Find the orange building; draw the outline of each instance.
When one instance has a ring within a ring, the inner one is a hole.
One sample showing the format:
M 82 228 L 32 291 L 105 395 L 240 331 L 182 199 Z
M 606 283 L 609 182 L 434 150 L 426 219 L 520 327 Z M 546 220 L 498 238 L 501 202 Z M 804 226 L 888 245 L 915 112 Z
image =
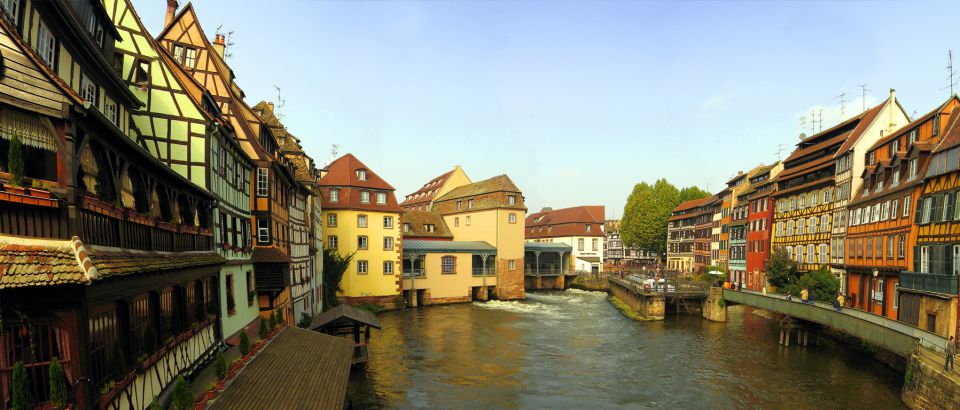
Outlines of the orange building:
M 956 97 L 952 97 L 934 110 L 908 124 L 896 132 L 882 138 L 865 152 L 865 167 L 862 175 L 863 185 L 848 206 L 850 213 L 846 244 L 849 248 L 846 256 L 847 290 L 851 305 L 859 309 L 894 319 L 899 319 L 899 288 L 900 272 L 913 267 L 912 248 L 916 242 L 918 229 L 914 222 L 912 213 L 921 194 L 931 151 L 938 143 L 952 111 L 960 101 Z

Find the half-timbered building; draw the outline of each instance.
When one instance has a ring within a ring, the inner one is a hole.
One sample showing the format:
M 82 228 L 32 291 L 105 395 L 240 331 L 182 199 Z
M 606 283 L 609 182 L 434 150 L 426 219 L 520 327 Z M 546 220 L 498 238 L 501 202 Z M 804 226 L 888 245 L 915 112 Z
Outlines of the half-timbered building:
M 684 273 L 692 273 L 694 269 L 694 242 L 699 206 L 707 199 L 697 199 L 683 202 L 673 209 L 668 223 L 667 244 L 667 270 Z
M 24 167 L 7 162 L 0 175 L 0 314 L 3 320 L 0 344 L 0 390 L 4 407 L 11 406 L 11 370 L 18 361 L 27 369 L 31 399 L 42 405 L 49 400 L 48 366 L 55 357 L 64 365 L 70 400 L 77 408 L 143 408 L 170 389 L 176 376 L 189 375 L 215 351 L 217 336 L 217 274 L 225 259 L 213 251 L 212 224 L 213 196 L 151 155 L 131 138 L 131 114 L 142 106 L 123 80 L 114 48 L 119 34 L 102 2 L 77 0 L 40 2 L 0 1 L 0 42 L 5 70 L 0 78 L 0 150 L 3 158 L 21 157 Z

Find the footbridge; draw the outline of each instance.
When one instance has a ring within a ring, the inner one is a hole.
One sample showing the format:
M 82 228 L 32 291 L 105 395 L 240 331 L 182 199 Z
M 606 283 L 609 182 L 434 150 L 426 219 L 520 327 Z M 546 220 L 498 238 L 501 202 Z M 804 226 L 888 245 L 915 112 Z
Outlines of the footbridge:
M 783 295 L 762 293 L 744 290 L 740 291 L 724 289 L 722 295 L 725 302 L 747 305 L 832 328 L 853 336 L 907 358 L 917 351 L 918 346 L 941 350 L 947 340 L 936 334 L 919 329 L 891 319 L 854 309 L 844 308 L 838 312 L 829 304 L 814 302 L 806 305 L 797 300 L 786 300 Z

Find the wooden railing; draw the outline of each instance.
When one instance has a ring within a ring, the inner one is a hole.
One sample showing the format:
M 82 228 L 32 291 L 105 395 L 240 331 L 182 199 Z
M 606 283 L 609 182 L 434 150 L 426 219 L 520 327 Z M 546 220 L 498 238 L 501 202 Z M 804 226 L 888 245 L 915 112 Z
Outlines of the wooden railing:
M 169 252 L 213 251 L 212 234 L 201 232 L 192 226 L 188 228 L 169 224 L 157 223 L 153 225 L 134 220 L 120 219 L 85 209 L 79 209 L 78 215 L 81 232 L 81 238 L 85 244 L 142 250 Z
M 69 239 L 68 219 L 65 207 L 44 207 L 25 205 L 21 203 L 3 202 L 0 205 L 0 234 L 51 239 Z

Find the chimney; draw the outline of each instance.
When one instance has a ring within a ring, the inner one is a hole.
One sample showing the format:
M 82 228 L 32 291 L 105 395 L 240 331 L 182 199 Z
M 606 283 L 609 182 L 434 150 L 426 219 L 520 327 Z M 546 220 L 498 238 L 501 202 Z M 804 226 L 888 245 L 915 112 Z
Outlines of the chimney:
M 893 113 L 895 108 L 896 100 L 895 89 L 891 87 L 889 99 L 890 105 L 888 108 L 888 119 L 889 117 L 888 126 L 888 131 L 893 132 L 896 128 L 896 123 L 894 122 L 894 118 Z
M 178 2 L 175 0 L 167 0 L 167 5 L 164 28 L 168 27 L 173 21 L 177 11 L 178 6 Z
M 225 46 L 225 36 L 220 34 L 216 34 L 215 39 L 213 43 L 213 48 L 221 58 L 224 58 Z

